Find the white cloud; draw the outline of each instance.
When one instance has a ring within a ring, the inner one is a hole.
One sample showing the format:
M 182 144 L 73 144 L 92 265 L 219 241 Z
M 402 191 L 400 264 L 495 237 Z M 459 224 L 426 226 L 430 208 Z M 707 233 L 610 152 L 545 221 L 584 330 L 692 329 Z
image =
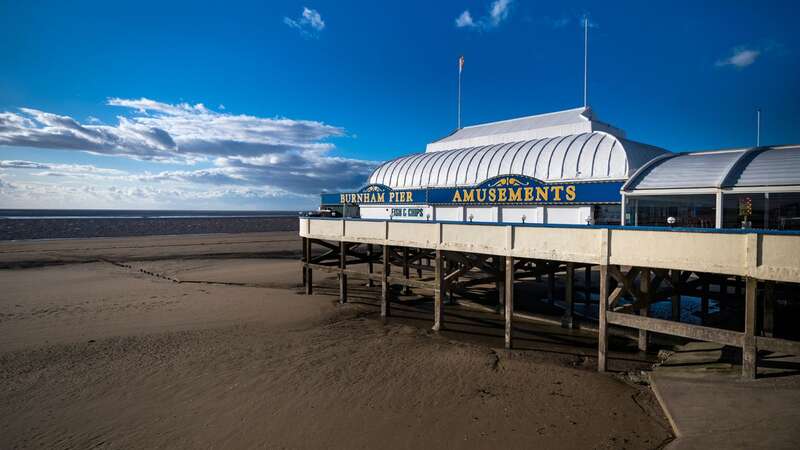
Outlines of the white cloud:
M 456 26 L 460 28 L 465 27 L 472 27 L 476 26 L 476 25 L 469 11 L 465 9 L 455 20 Z
M 304 6 L 301 14 L 296 20 L 288 17 L 284 17 L 283 22 L 288 26 L 297 30 L 305 37 L 317 37 L 319 33 L 324 29 L 326 25 L 319 12 L 313 9 Z
M 463 11 L 455 20 L 456 27 L 461 28 L 466 28 L 484 30 L 492 29 L 497 27 L 508 18 L 512 0 L 494 0 L 489 6 L 487 14 L 481 17 L 477 20 L 474 20 L 469 10 Z
M 0 161 L 0 171 L 27 171 L 32 174 L 76 178 L 103 178 L 105 182 L 152 183 L 182 183 L 193 186 L 204 185 L 261 187 L 304 195 L 330 190 L 351 189 L 362 186 L 375 166 L 375 162 L 333 156 L 334 145 L 326 140 L 346 134 L 343 129 L 315 121 L 257 117 L 211 111 L 202 104 L 170 104 L 147 99 L 129 99 L 111 98 L 107 104 L 125 108 L 133 113 L 128 116 L 119 116 L 117 125 L 88 125 L 80 123 L 70 117 L 27 108 L 20 108 L 19 113 L 0 112 L 0 146 L 30 147 L 94 153 L 136 160 L 178 163 L 190 168 L 195 165 L 213 163 L 216 167 L 152 173 L 133 173 L 85 165 L 40 163 L 28 161 Z
M 738 69 L 742 69 L 753 64 L 761 54 L 761 50 L 742 46 L 740 46 L 733 49 L 728 57 L 716 61 L 715 65 L 718 67 L 732 66 Z

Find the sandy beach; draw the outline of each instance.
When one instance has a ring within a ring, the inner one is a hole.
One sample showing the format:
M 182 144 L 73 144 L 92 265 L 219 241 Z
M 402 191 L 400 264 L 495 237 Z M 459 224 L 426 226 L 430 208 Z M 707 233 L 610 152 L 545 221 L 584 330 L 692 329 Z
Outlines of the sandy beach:
M 190 235 L 1 242 L 0 252 L 0 448 L 220 448 L 660 448 L 672 439 L 670 429 L 649 389 L 626 381 L 625 375 L 596 373 L 596 342 L 590 335 L 545 324 L 520 323 L 518 350 L 503 351 L 501 318 L 452 306 L 447 307 L 448 331 L 432 333 L 430 302 L 413 296 L 401 299 L 389 324 L 378 319 L 378 289 L 351 283 L 351 303 L 337 305 L 335 279 L 315 276 L 316 295 L 301 294 L 299 265 L 300 243 L 295 231 L 259 233 Z M 648 368 L 650 362 L 633 354 L 616 361 L 622 369 Z

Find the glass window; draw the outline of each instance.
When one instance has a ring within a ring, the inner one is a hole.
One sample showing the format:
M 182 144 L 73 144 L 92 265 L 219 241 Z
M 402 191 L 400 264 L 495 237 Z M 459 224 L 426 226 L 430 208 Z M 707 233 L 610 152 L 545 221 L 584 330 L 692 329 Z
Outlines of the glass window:
M 764 199 L 767 205 L 766 224 L 765 228 L 784 230 L 800 230 L 800 192 L 796 193 L 771 193 Z
M 723 228 L 754 228 L 761 229 L 765 228 L 766 199 L 764 193 L 746 193 L 742 194 L 723 194 Z
M 621 209 L 620 205 L 617 204 L 613 205 L 593 205 L 593 223 L 596 225 L 620 225 L 621 219 L 620 213 Z
M 671 226 L 680 227 L 715 228 L 715 195 L 665 195 L 661 196 L 626 196 L 626 225 L 639 226 Z M 670 217 L 674 218 L 674 225 L 667 222 Z

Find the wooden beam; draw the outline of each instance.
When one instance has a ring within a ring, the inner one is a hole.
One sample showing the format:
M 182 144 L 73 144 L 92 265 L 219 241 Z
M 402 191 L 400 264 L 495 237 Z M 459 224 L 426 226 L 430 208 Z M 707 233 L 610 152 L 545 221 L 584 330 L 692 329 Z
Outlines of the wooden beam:
M 757 351 L 755 335 L 756 329 L 756 314 L 757 310 L 756 306 L 757 302 L 756 296 L 757 290 L 757 280 L 753 278 L 747 277 L 746 281 L 745 304 L 745 320 L 742 356 L 743 354 L 742 367 L 742 377 L 746 379 L 755 379 L 757 372 Z
M 650 282 L 650 270 L 645 268 L 641 270 L 640 279 L 640 283 L 641 299 L 646 303 L 643 307 L 639 309 L 639 315 L 647 318 L 649 310 Z M 640 351 L 646 352 L 648 348 L 648 335 L 646 330 L 639 328 L 638 347 Z
M 672 308 L 671 315 L 671 319 L 675 321 L 681 321 L 681 297 L 678 286 L 680 285 L 681 275 L 679 270 L 672 269 L 670 275 L 670 282 L 672 286 L 673 290 L 671 298 Z
M 592 265 L 587 265 L 584 269 L 583 292 L 584 303 L 588 304 L 592 302 L 591 296 L 592 284 Z
M 508 350 L 512 348 L 512 324 L 514 305 L 514 258 L 509 256 L 510 257 L 505 257 L 505 281 L 504 285 L 505 301 L 505 346 Z
M 410 277 L 409 262 L 409 251 L 408 247 L 403 247 L 402 252 L 402 264 L 403 276 L 407 281 Z M 403 295 L 410 295 L 411 291 L 408 285 L 406 284 L 403 289 Z
M 495 265 L 497 269 L 497 273 L 500 274 L 497 278 L 496 283 L 496 288 L 498 295 L 497 301 L 499 305 L 504 305 L 505 287 L 505 278 L 503 275 L 506 270 L 507 266 L 505 263 L 506 258 L 502 256 L 495 256 L 492 258 L 496 260 Z
M 368 274 L 374 274 L 374 249 L 373 244 L 367 244 L 368 269 Z M 368 278 L 367 287 L 373 287 L 374 283 L 372 278 Z
M 765 350 L 767 351 L 784 353 L 795 356 L 800 355 L 800 341 L 795 341 L 770 337 L 756 336 L 756 347 L 760 350 Z
M 302 265 L 301 269 L 302 275 L 302 284 L 305 288 L 306 284 L 306 275 L 307 269 L 306 264 L 308 261 L 307 247 L 306 242 L 308 238 L 302 237 L 301 240 L 302 254 L 301 261 Z
M 340 295 L 339 302 L 343 304 L 347 302 L 347 273 L 345 272 L 346 268 L 347 245 L 349 245 L 345 242 L 343 240 L 340 244 L 340 266 L 341 272 L 339 273 Z
M 574 275 L 575 269 L 573 263 L 568 262 L 566 266 L 565 289 L 565 296 L 564 296 L 566 305 L 561 320 L 561 327 L 574 329 L 576 324 L 574 317 Z
M 388 279 L 389 255 L 389 249 L 387 245 L 383 245 L 382 252 L 383 257 L 382 260 L 381 287 L 382 292 L 381 299 L 381 316 L 384 321 L 389 317 L 391 312 L 390 295 L 390 291 Z
M 737 347 L 741 347 L 743 334 L 739 332 L 715 328 L 670 321 L 668 320 L 645 317 L 608 311 L 607 313 L 607 323 L 617 325 L 669 335 L 682 337 Z
M 774 332 L 774 318 L 775 298 L 774 294 L 775 288 L 774 282 L 770 281 L 766 281 L 764 286 L 763 305 L 763 317 L 762 334 L 767 337 L 772 337 Z
M 313 295 L 313 280 L 312 269 L 309 263 L 304 264 L 306 272 L 306 280 L 305 291 L 306 295 Z M 311 252 L 312 239 L 306 237 L 305 244 L 305 252 L 310 260 Z
M 433 331 L 440 331 L 443 326 L 443 297 L 445 293 L 444 290 L 443 263 L 443 252 L 437 249 L 435 253 L 435 283 L 436 287 L 434 293 L 434 320 Z
M 598 371 L 603 372 L 607 371 L 608 336 L 608 324 L 607 320 L 609 283 L 608 270 L 608 266 L 601 264 L 600 269 L 598 319 L 599 319 L 598 338 Z

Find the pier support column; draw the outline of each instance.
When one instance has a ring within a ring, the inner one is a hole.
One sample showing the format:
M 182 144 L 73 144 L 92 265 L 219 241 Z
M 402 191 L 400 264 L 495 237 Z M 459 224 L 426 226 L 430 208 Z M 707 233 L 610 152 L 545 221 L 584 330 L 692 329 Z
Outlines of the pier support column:
M 409 280 L 410 276 L 408 256 L 408 247 L 403 247 L 402 253 L 403 271 L 403 275 L 404 279 Z M 411 288 L 406 284 L 403 288 L 403 295 L 411 295 Z
M 302 265 L 302 286 L 306 286 L 307 281 L 306 277 L 307 273 L 307 269 L 306 264 L 310 261 L 308 260 L 307 247 L 306 242 L 308 238 L 303 237 L 302 239 L 301 237 L 302 253 L 301 261 Z
M 639 316 L 647 317 L 649 312 L 650 300 L 650 268 L 643 268 L 640 275 L 640 289 L 644 306 L 639 311 Z M 638 333 L 638 349 L 641 351 L 646 352 L 648 348 L 648 332 L 645 330 L 639 329 Z
M 552 305 L 555 303 L 555 274 L 556 268 L 551 268 L 547 275 L 547 296 L 549 304 Z
M 496 262 L 494 265 L 497 271 L 497 276 L 496 287 L 498 294 L 498 304 L 503 306 L 505 297 L 505 286 L 504 272 L 506 267 L 505 262 L 506 258 L 502 256 L 495 256 Z
M 764 286 L 763 307 L 763 324 L 762 328 L 764 337 L 773 337 L 774 329 L 774 309 L 775 305 L 774 290 L 775 285 L 773 281 L 766 281 Z
M 340 269 L 342 269 L 339 275 L 340 293 L 340 297 L 339 302 L 343 304 L 347 302 L 347 276 L 344 271 L 346 268 L 346 259 L 347 243 L 341 240 L 340 245 Z
M 584 303 L 588 305 L 591 303 L 592 273 L 592 267 L 588 265 L 585 267 L 584 276 L 583 289 Z
M 374 272 L 373 258 L 374 254 L 373 244 L 367 244 L 368 271 L 371 276 Z M 366 285 L 368 287 L 374 287 L 374 281 L 370 278 L 369 278 Z
M 305 289 L 306 295 L 313 295 L 313 275 L 311 267 L 307 266 L 305 271 L 306 273 L 306 282 Z M 312 239 L 306 237 L 305 242 L 305 252 L 308 257 L 307 262 L 310 263 L 311 259 L 311 245 Z
M 505 257 L 505 281 L 504 285 L 505 307 L 505 346 L 508 350 L 512 348 L 512 335 L 514 300 L 514 257 Z
M 565 290 L 565 310 L 561 320 L 561 326 L 565 328 L 575 329 L 576 325 L 574 317 L 574 271 L 575 273 L 574 263 L 568 262 L 566 265 Z
M 443 299 L 445 292 L 445 286 L 443 270 L 443 256 L 442 251 L 437 249 L 435 252 L 435 274 L 434 278 L 435 282 L 434 301 L 434 324 L 432 328 L 435 332 L 441 330 L 443 326 Z
M 709 285 L 708 281 L 703 281 L 702 285 L 701 298 L 701 324 L 706 325 L 708 319 L 709 309 Z
M 673 289 L 673 293 L 671 297 L 672 308 L 671 315 L 672 320 L 679 322 L 681 321 L 681 299 L 680 292 L 678 287 L 680 283 L 680 271 L 674 269 L 670 271 L 671 283 Z
M 604 372 L 607 370 L 608 334 L 607 314 L 609 289 L 608 268 L 606 265 L 600 265 L 598 317 L 599 321 L 598 334 L 598 372 Z
M 389 266 L 389 246 L 383 245 L 382 271 L 381 278 L 381 288 L 382 292 L 381 299 L 381 316 L 384 321 L 389 317 L 391 312 L 390 297 L 390 292 L 388 280 Z
M 757 372 L 757 351 L 755 335 L 756 327 L 756 318 L 757 306 L 756 308 L 757 279 L 746 277 L 745 302 L 745 321 L 742 354 L 742 377 L 746 379 L 755 379 Z

